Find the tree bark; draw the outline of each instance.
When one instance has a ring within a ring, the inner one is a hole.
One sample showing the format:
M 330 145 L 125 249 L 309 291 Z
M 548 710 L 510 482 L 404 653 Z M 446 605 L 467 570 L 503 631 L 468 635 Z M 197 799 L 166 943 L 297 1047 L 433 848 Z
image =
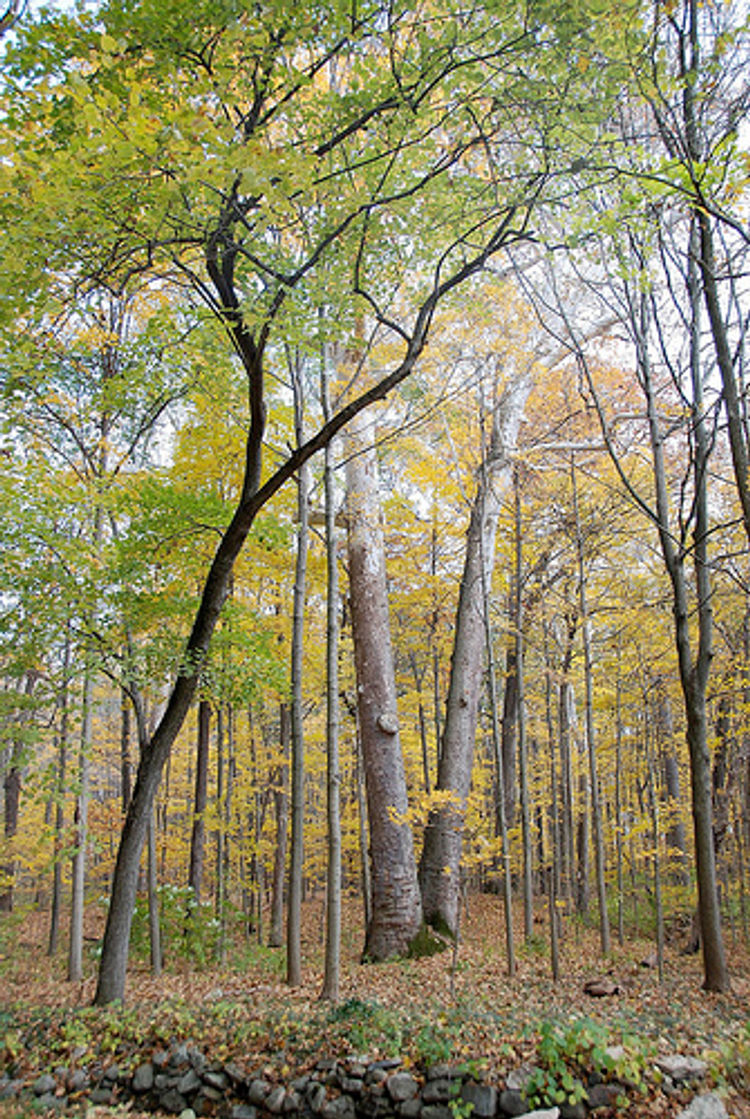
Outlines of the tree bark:
M 280 947 L 284 944 L 283 925 L 284 901 L 284 885 L 286 870 L 287 840 L 288 832 L 288 809 L 287 776 L 290 736 L 289 707 L 283 702 L 279 709 L 279 728 L 280 746 L 284 759 L 277 769 L 273 789 L 276 824 L 276 840 L 274 852 L 269 947 Z
M 601 951 L 603 956 L 609 956 L 611 949 L 610 931 L 605 878 L 605 855 L 595 736 L 595 725 L 593 715 L 593 675 L 591 627 L 586 590 L 585 566 L 574 456 L 571 456 L 571 474 L 579 588 L 579 601 L 584 661 L 585 708 L 586 734 L 591 800 L 591 813 L 592 817 Z
M 72 865 L 70 932 L 68 967 L 68 981 L 80 982 L 83 976 L 83 952 L 86 858 L 88 835 L 87 823 L 90 791 L 90 757 L 92 741 L 93 697 L 93 673 L 88 665 L 85 670 L 82 699 L 82 719 L 79 754 L 79 789 L 76 803 L 75 822 L 76 839 Z
M 196 765 L 193 810 L 193 819 L 189 859 L 188 884 L 192 891 L 192 899 L 190 905 L 200 905 L 203 876 L 205 839 L 205 816 L 207 804 L 211 712 L 210 702 L 206 699 L 201 699 L 198 706 L 196 753 Z
M 479 479 L 468 530 L 463 571 L 456 614 L 450 678 L 436 790 L 449 794 L 451 800 L 429 812 L 419 872 L 425 920 L 439 931 L 455 937 L 458 926 L 460 867 L 464 819 L 471 778 L 486 642 L 485 627 L 484 586 L 489 587 L 494 564 L 496 528 L 503 498 L 509 487 L 511 472 L 509 456 L 515 447 L 524 407 L 533 382 L 529 371 L 512 377 L 494 403 L 490 445 Z
M 326 645 L 326 764 L 327 857 L 326 932 L 324 976 L 321 998 L 333 1002 L 339 1002 L 340 983 L 342 841 L 340 812 L 339 705 L 339 605 L 338 552 L 336 534 L 336 502 L 334 482 L 334 454 L 333 443 L 325 448 L 324 480 L 325 500 L 325 537 L 327 562 Z M 321 394 L 324 418 L 328 421 L 331 413 L 329 397 L 328 372 L 324 353 L 321 380 Z
M 346 474 L 350 604 L 357 685 L 357 706 L 365 779 L 370 837 L 372 908 L 365 939 L 363 958 L 377 962 L 405 953 L 421 926 L 422 913 L 411 829 L 408 819 L 408 800 L 399 731 L 389 619 L 383 537 L 375 448 L 359 423 L 351 429 Z
M 291 853 L 288 898 L 287 933 L 287 984 L 298 987 L 302 982 L 301 967 L 301 914 L 303 863 L 304 791 L 304 735 L 303 712 L 303 657 L 304 619 L 309 530 L 308 515 L 309 473 L 307 466 L 303 464 L 298 475 L 297 517 L 298 521 L 292 630 L 291 669 Z M 298 367 L 292 366 L 291 370 L 294 392 L 296 437 L 299 446 L 303 441 L 303 399 Z

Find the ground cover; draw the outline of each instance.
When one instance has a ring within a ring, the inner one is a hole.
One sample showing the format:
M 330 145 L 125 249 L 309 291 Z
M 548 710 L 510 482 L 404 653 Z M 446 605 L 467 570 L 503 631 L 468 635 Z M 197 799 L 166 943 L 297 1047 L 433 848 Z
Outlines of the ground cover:
M 562 979 L 552 982 L 543 920 L 526 948 L 518 931 L 518 970 L 508 977 L 500 901 L 492 896 L 471 896 L 463 921 L 459 951 L 377 965 L 360 964 L 361 939 L 358 902 L 353 898 L 346 906 L 343 938 L 341 999 L 337 1007 L 319 1000 L 323 946 L 321 898 L 306 902 L 303 953 L 305 964 L 302 987 L 291 990 L 283 982 L 283 951 L 248 941 L 230 955 L 231 966 L 196 969 L 184 960 L 168 960 L 164 976 L 154 980 L 142 965 L 131 969 L 125 1006 L 96 1011 L 90 1005 L 94 987 L 95 951 L 84 982 L 74 987 L 60 979 L 61 961 L 49 961 L 44 955 L 44 915 L 30 913 L 6 923 L 0 967 L 0 1070 L 31 1083 L 42 1071 L 116 1061 L 121 1068 L 135 1067 L 149 1052 L 185 1040 L 221 1062 L 238 1062 L 247 1071 L 281 1083 L 310 1069 L 324 1056 L 366 1055 L 369 1059 L 394 1058 L 416 1072 L 442 1061 L 462 1064 L 478 1077 L 502 1085 L 511 1070 L 543 1060 L 564 1072 L 608 1045 L 623 1045 L 634 1078 L 643 1073 L 641 1090 L 628 1094 L 627 1115 L 677 1116 L 695 1088 L 666 1093 L 653 1073 L 656 1057 L 674 1053 L 703 1058 L 710 1069 L 704 1085 L 723 1092 L 730 1116 L 750 1119 L 750 964 L 739 934 L 727 936 L 733 989 L 724 996 L 701 992 L 700 958 L 681 954 L 682 941 L 668 945 L 663 984 L 654 968 L 642 965 L 653 953 L 653 944 L 639 937 L 615 947 L 610 960 L 601 961 L 595 932 L 576 921 L 568 922 L 561 951 Z M 585 994 L 586 983 L 602 976 L 617 991 L 601 998 Z M 25 1115 L 12 1100 L 4 1102 L 0 1116 Z M 88 1108 L 90 1117 L 118 1114 L 109 1108 Z M 95 947 L 97 920 L 94 914 L 88 932 Z

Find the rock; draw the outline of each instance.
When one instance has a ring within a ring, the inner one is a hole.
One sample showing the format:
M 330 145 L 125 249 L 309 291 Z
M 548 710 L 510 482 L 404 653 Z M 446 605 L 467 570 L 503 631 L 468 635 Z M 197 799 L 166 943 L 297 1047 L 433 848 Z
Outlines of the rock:
M 149 1062 L 138 1066 L 135 1070 L 132 1077 L 131 1086 L 134 1093 L 139 1094 L 150 1091 L 154 1085 L 154 1066 Z
M 525 1119 L 559 1119 L 560 1112 L 558 1107 L 554 1107 L 549 1109 L 540 1109 L 525 1113 Z
M 451 1080 L 455 1078 L 459 1075 L 459 1071 L 455 1065 L 445 1062 L 433 1064 L 428 1070 L 426 1076 L 428 1080 L 433 1080 L 444 1079 Z
M 286 1088 L 282 1085 L 278 1085 L 272 1088 L 265 1100 L 264 1106 L 272 1114 L 281 1114 L 283 1107 L 286 1094 Z
M 24 1086 L 24 1081 L 17 1079 L 6 1079 L 0 1086 L 0 1100 L 11 1099 L 19 1095 Z
M 450 1100 L 453 1095 L 453 1084 L 449 1079 L 429 1079 L 422 1091 L 422 1100 L 424 1104 L 440 1103 L 444 1103 Z
M 41 1111 L 47 1112 L 52 1111 L 60 1112 L 64 1111 L 67 1105 L 67 1100 L 65 1096 L 58 1096 L 53 1093 L 46 1093 L 37 1097 L 35 1103 L 37 1108 Z
M 89 1078 L 83 1069 L 76 1069 L 68 1073 L 66 1080 L 66 1085 L 69 1092 L 74 1093 L 84 1092 L 89 1086 Z
M 367 1062 L 357 1056 L 347 1059 L 345 1066 L 348 1076 L 355 1079 L 364 1080 L 368 1069 Z
M 313 1082 L 308 1085 L 306 1092 L 307 1101 L 313 1113 L 319 1113 L 322 1109 L 327 1099 L 327 1093 L 324 1085 L 318 1082 Z
M 176 1070 L 189 1063 L 190 1063 L 190 1057 L 191 1047 L 186 1043 L 176 1043 L 171 1047 L 169 1057 L 169 1063 L 171 1067 Z
M 54 1076 L 48 1073 L 39 1076 L 35 1081 L 33 1085 L 33 1091 L 35 1096 L 39 1097 L 55 1093 L 57 1086 L 57 1082 Z
M 653 951 L 647 956 L 640 960 L 640 966 L 648 969 L 652 969 L 658 966 L 658 955 L 656 951 Z
M 224 1071 L 234 1085 L 240 1085 L 244 1083 L 246 1078 L 243 1070 L 236 1062 L 228 1062 L 224 1067 Z
M 398 1115 L 405 1119 L 418 1119 L 422 1110 L 422 1102 L 418 1095 L 410 1099 L 396 1104 L 396 1108 Z
M 587 1109 L 583 1101 L 578 1101 L 575 1103 L 568 1103 L 561 1105 L 560 1110 L 561 1119 L 586 1119 Z
M 355 1109 L 353 1100 L 344 1094 L 333 1099 L 326 1101 L 320 1113 L 324 1119 L 355 1119 Z
M 511 1071 L 506 1078 L 506 1088 L 512 1091 L 522 1092 L 529 1080 L 532 1074 L 535 1070 L 530 1066 L 523 1065 Z
M 233 1105 L 230 1115 L 230 1119 L 258 1119 L 258 1113 L 256 1108 L 252 1105 L 243 1103 Z
M 342 1076 L 340 1079 L 340 1087 L 343 1092 L 350 1095 L 360 1095 L 363 1090 L 364 1084 L 362 1079 L 349 1076 Z
M 203 1082 L 212 1088 L 222 1092 L 225 1091 L 228 1085 L 228 1077 L 223 1071 L 207 1070 L 201 1074 Z
M 677 1119 L 727 1119 L 727 1111 L 723 1101 L 716 1093 L 705 1093 L 695 1097 L 689 1106 L 679 1113 Z
M 113 1094 L 111 1086 L 101 1085 L 94 1088 L 89 1095 L 89 1099 L 92 1104 L 105 1105 L 111 1105 Z
M 453 1113 L 449 1107 L 443 1104 L 431 1104 L 425 1105 L 423 1104 L 420 1115 L 422 1119 L 453 1119 Z
M 270 1083 L 262 1079 L 254 1079 L 250 1084 L 248 1091 L 248 1099 L 250 1103 L 256 1106 L 261 1106 L 264 1102 L 271 1089 Z
M 583 992 L 593 997 L 609 997 L 620 993 L 620 988 L 614 981 L 605 976 L 589 980 L 584 984 Z
M 520 1090 L 507 1088 L 500 1093 L 499 1102 L 499 1108 L 505 1114 L 512 1117 L 519 1117 L 526 1114 L 528 1106 L 526 1100 Z
M 183 1096 L 174 1088 L 168 1088 L 159 1098 L 159 1106 L 164 1110 L 172 1114 L 178 1115 L 186 1109 L 187 1102 Z
M 471 1114 L 478 1119 L 493 1119 L 497 1109 L 497 1091 L 495 1087 L 469 1080 L 462 1085 L 460 1096 L 462 1101 L 473 1105 Z
M 177 1092 L 186 1097 L 196 1092 L 201 1086 L 202 1080 L 195 1070 L 191 1067 L 180 1077 L 175 1086 Z
M 388 1077 L 388 1071 L 380 1065 L 371 1065 L 368 1069 L 365 1075 L 364 1081 L 366 1085 L 382 1084 Z
M 179 1119 L 197 1119 L 196 1112 L 191 1108 L 186 1108 L 179 1114 Z
M 291 1088 L 286 1093 L 283 1103 L 283 1114 L 290 1114 L 299 1111 L 301 1108 L 301 1100 L 299 1094 Z
M 623 1091 L 622 1085 L 614 1083 L 602 1083 L 600 1082 L 589 1089 L 588 1096 L 588 1105 L 590 1110 L 596 1110 L 603 1107 L 614 1107 L 618 1097 Z
M 697 1058 L 676 1054 L 657 1059 L 655 1063 L 662 1073 L 676 1082 L 693 1081 L 705 1078 L 708 1070 L 706 1063 Z
M 389 1076 L 386 1082 L 386 1088 L 391 1099 L 395 1102 L 402 1102 L 415 1096 L 418 1092 L 419 1086 L 414 1077 L 409 1072 L 397 1072 Z

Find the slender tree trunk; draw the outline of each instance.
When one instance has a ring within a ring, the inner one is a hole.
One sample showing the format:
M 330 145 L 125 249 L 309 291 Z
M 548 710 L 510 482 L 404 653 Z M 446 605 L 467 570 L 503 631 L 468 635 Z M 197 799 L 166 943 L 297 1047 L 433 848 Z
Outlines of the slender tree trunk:
M 75 814 L 75 847 L 72 865 L 72 881 L 68 978 L 69 982 L 80 982 L 83 976 L 83 955 L 86 855 L 88 836 L 87 824 L 90 790 L 90 772 L 92 737 L 93 703 L 93 672 L 88 665 L 85 670 L 82 699 L 82 719 L 79 754 L 79 786 Z
M 122 812 L 124 816 L 127 811 L 132 789 L 132 770 L 130 756 L 131 722 L 131 700 L 127 691 L 124 687 L 121 691 L 121 727 L 120 750 L 120 779 Z
M 287 777 L 290 737 L 290 725 L 289 706 L 283 702 L 279 709 L 279 728 L 280 744 L 283 760 L 277 770 L 273 789 L 276 824 L 276 839 L 274 857 L 272 887 L 271 916 L 269 938 L 269 947 L 280 947 L 284 944 L 283 925 L 284 899 L 284 883 L 286 871 L 287 840 L 288 830 L 288 806 Z
M 572 749 L 572 719 L 575 709 L 572 683 L 569 677 L 572 661 L 574 640 L 577 627 L 577 615 L 566 618 L 566 643 L 562 658 L 559 694 L 559 726 L 561 789 L 561 875 L 565 897 L 570 901 L 575 896 L 574 879 L 575 875 L 574 834 L 574 791 Z
M 515 447 L 525 404 L 532 385 L 530 370 L 511 379 L 497 399 L 493 409 L 491 438 L 487 458 L 483 461 L 468 530 L 463 571 L 456 614 L 454 643 L 442 746 L 436 789 L 451 794 L 451 801 L 432 810 L 429 814 L 420 864 L 420 879 L 425 920 L 434 927 L 454 937 L 457 931 L 461 854 L 465 811 L 471 778 L 486 640 L 485 623 L 485 588 L 489 587 L 495 559 L 495 537 L 502 499 L 509 487 L 511 472 L 509 457 Z
M 505 651 L 505 664 L 501 731 L 503 775 L 503 785 L 505 793 L 505 815 L 506 827 L 513 828 L 517 802 L 517 790 L 519 707 L 518 643 L 516 632 L 511 632 Z M 518 591 L 514 584 L 508 599 L 508 612 L 512 629 L 515 630 L 515 617 L 517 610 Z
M 517 471 L 514 472 L 515 569 L 515 600 L 514 609 L 516 688 L 517 694 L 518 744 L 523 860 L 523 883 L 524 935 L 527 943 L 531 940 L 533 933 L 533 869 L 526 726 L 524 665 L 523 564 L 523 547 L 520 486 Z
M 708 516 L 706 481 L 708 442 L 703 411 L 702 386 L 699 368 L 698 325 L 696 290 L 693 274 L 695 255 L 694 246 L 689 254 L 688 290 L 692 316 L 691 362 L 694 451 L 692 464 L 695 488 L 694 562 L 697 602 L 698 648 L 694 659 L 691 646 L 691 609 L 688 599 L 684 551 L 677 549 L 671 530 L 663 446 L 646 343 L 647 308 L 642 306 L 642 321 L 639 333 L 639 370 L 647 401 L 661 550 L 671 583 L 677 655 L 685 708 L 687 738 L 690 759 L 692 806 L 698 890 L 698 901 L 704 969 L 704 986 L 711 991 L 725 991 L 729 984 L 720 920 L 713 831 L 711 773 L 706 712 L 706 689 L 712 653 L 712 615 L 710 574 L 707 560 Z
M 485 609 L 484 623 L 488 674 L 487 672 L 490 711 L 498 790 L 496 808 L 498 830 L 501 842 L 504 919 L 508 974 L 512 977 L 515 973 L 516 967 L 512 903 L 512 877 L 508 831 L 505 815 L 505 798 L 500 719 L 497 697 L 497 682 L 495 666 L 493 637 L 489 610 Z M 484 590 L 487 595 L 489 588 L 485 582 Z
M 357 704 L 364 768 L 370 838 L 372 913 L 366 932 L 364 958 L 377 962 L 406 952 L 420 927 L 422 915 L 411 828 L 407 818 L 408 800 L 399 731 L 389 620 L 383 536 L 375 448 L 359 423 L 351 427 L 346 476 L 350 604 L 357 685 Z
M 326 692 L 326 707 L 327 713 L 326 736 L 327 780 L 326 784 L 327 844 L 326 937 L 324 975 L 321 998 L 334 1002 L 339 1001 L 340 973 L 342 845 L 340 809 L 339 708 L 339 589 L 336 529 L 336 500 L 334 484 L 334 446 L 330 443 L 325 450 L 324 478 L 325 498 L 325 523 L 327 570 Z M 321 395 L 325 421 L 330 418 L 328 371 L 324 354 L 321 381 Z
M 302 980 L 301 967 L 301 913 L 303 877 L 304 777 L 303 674 L 303 646 L 309 528 L 308 517 L 309 469 L 303 464 L 298 474 L 297 516 L 298 520 L 292 632 L 291 671 L 291 855 L 289 879 L 287 927 L 287 983 L 291 986 L 299 986 Z M 303 399 L 298 367 L 294 366 L 292 370 L 295 406 L 295 423 L 298 447 L 303 441 Z
M 58 760 L 54 830 L 52 898 L 48 947 L 48 956 L 54 956 L 57 951 L 62 907 L 62 857 L 64 822 L 65 781 L 67 762 L 69 730 L 70 672 L 71 648 L 70 635 L 67 631 L 65 641 L 62 671 L 62 688 L 60 704 L 60 721 L 58 733 Z
M 605 854 L 595 735 L 595 727 L 593 715 L 593 670 L 591 640 L 591 629 L 586 590 L 585 567 L 574 458 L 571 458 L 571 475 L 574 511 L 579 588 L 579 602 L 584 658 L 585 704 L 586 734 L 589 771 L 597 892 L 601 952 L 605 957 L 610 954 L 611 946 L 605 875 Z
M 156 805 L 152 804 L 148 823 L 147 842 L 147 879 L 149 934 L 151 972 L 153 976 L 161 976 L 163 965 L 162 945 L 158 891 L 158 866 L 156 812 Z
M 619 655 L 618 658 L 618 676 L 616 688 L 615 773 L 615 826 L 616 848 L 617 898 L 617 918 L 618 942 L 621 948 L 624 944 L 624 869 L 623 846 L 622 775 L 623 732 L 622 715 L 622 685 L 619 670 Z
M 678 758 L 674 749 L 674 731 L 671 708 L 663 683 L 660 683 L 657 699 L 656 723 L 663 749 L 662 758 L 663 783 L 666 810 L 669 823 L 666 831 L 668 875 L 676 884 L 687 885 L 689 881 L 688 863 L 684 825 L 681 818 L 682 804 Z
M 193 819 L 189 859 L 188 884 L 192 891 L 191 905 L 200 905 L 204 865 L 205 831 L 205 815 L 207 807 L 209 758 L 210 744 L 211 706 L 207 699 L 201 699 L 198 704 L 195 783 L 193 806 Z
M 24 730 L 29 718 L 28 706 L 22 706 L 17 717 L 17 730 L 13 739 L 8 767 L 4 779 L 4 839 L 9 855 L 7 863 L 2 869 L 8 883 L 5 889 L 0 892 L 0 912 L 12 912 L 14 907 L 14 891 L 16 872 L 16 862 L 14 846 L 19 824 L 23 767 L 25 763 L 26 745 Z M 33 671 L 28 671 L 22 683 L 25 704 L 30 700 L 37 677 Z

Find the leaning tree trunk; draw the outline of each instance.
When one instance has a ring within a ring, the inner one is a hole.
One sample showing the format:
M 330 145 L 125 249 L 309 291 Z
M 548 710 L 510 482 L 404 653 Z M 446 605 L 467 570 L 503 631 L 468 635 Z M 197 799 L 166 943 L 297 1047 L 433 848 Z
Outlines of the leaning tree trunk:
M 357 705 L 366 789 L 370 837 L 372 907 L 365 940 L 364 957 L 374 962 L 405 953 L 421 926 L 422 913 L 411 829 L 407 819 L 408 799 L 399 731 L 389 619 L 384 549 L 376 455 L 372 441 L 366 439 L 360 422 L 351 431 L 350 450 L 346 473 L 350 601 L 357 686 Z
M 511 475 L 509 456 L 515 446 L 521 419 L 532 382 L 530 371 L 511 379 L 495 403 L 489 451 L 480 476 L 468 531 L 463 572 L 456 615 L 454 645 L 436 789 L 451 797 L 429 813 L 420 865 L 420 881 L 425 921 L 438 930 L 455 938 L 458 926 L 461 853 L 465 812 L 471 778 L 485 650 L 484 587 L 489 586 L 494 563 L 496 530 L 503 496 L 507 492 Z

